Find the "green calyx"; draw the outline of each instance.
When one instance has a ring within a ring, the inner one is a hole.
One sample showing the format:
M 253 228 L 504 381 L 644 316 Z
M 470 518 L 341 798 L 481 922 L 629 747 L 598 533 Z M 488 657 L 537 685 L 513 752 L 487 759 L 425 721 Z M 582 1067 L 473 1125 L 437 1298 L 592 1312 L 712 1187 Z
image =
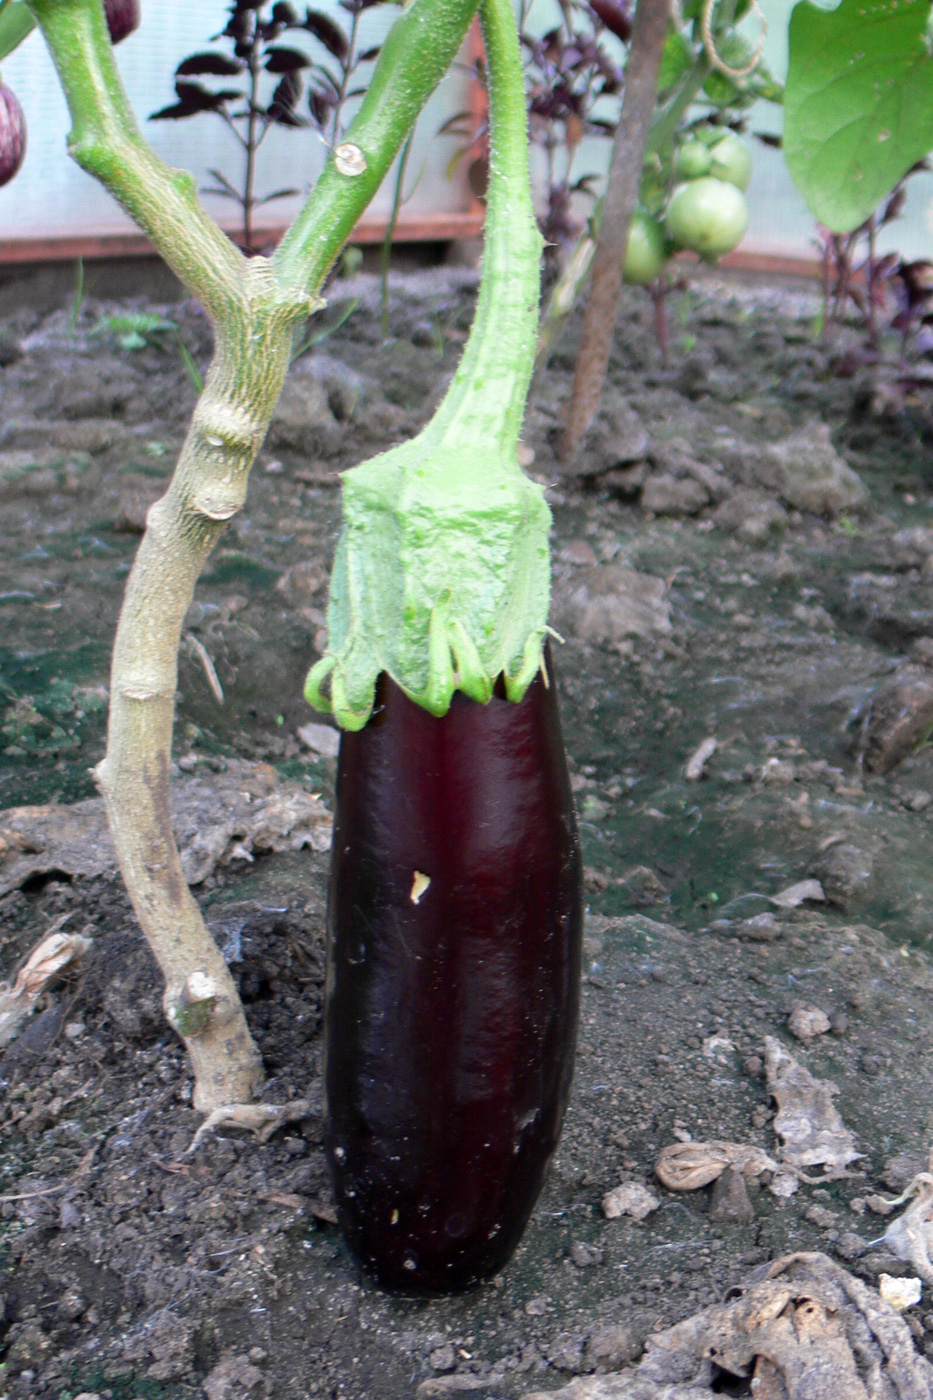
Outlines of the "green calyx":
M 328 651 L 309 676 L 305 697 L 318 708 L 331 709 L 342 728 L 361 728 L 371 713 L 376 678 L 385 670 L 415 701 L 436 715 L 445 714 L 456 689 L 485 704 L 502 674 L 509 698 L 520 699 L 537 670 L 546 626 L 549 595 L 549 512 L 541 490 L 501 453 L 454 453 L 439 460 L 418 438 L 346 474 L 343 489 L 344 524 L 331 582 Z M 330 676 L 330 704 L 323 697 L 321 685 Z
M 501 676 L 509 699 L 520 700 L 540 666 L 549 604 L 549 512 L 542 489 L 521 471 L 516 451 L 536 346 L 541 244 L 530 199 L 523 85 L 515 24 L 509 0 L 484 0 L 481 9 L 490 77 L 491 154 L 483 270 L 475 321 L 461 364 L 438 411 L 418 437 L 346 473 L 343 479 L 344 524 L 331 579 L 327 652 L 309 674 L 304 695 L 315 708 L 332 712 L 341 728 L 360 729 L 371 715 L 377 676 L 387 672 L 416 702 L 437 716 L 445 714 L 456 689 L 485 704 Z

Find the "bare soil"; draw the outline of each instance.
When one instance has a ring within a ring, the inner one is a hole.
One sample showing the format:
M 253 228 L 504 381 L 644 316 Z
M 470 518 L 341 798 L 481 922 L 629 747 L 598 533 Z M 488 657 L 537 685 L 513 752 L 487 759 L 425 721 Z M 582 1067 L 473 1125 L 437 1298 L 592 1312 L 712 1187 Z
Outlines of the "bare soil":
M 199 1123 L 183 1055 L 161 1016 L 159 979 L 119 882 L 47 873 L 0 899 L 0 973 L 6 976 L 60 915 L 96 941 L 83 971 L 56 991 L 0 1059 L 0 1393 L 12 1400 L 74 1400 L 74 1396 L 396 1400 L 460 1393 L 505 1400 L 637 1357 L 646 1334 L 720 1298 L 748 1267 L 791 1249 L 824 1249 L 866 1279 L 913 1271 L 876 1242 L 886 1227 L 863 1206 L 873 1191 L 896 1192 L 924 1165 L 933 1135 L 932 871 L 933 766 L 922 693 L 933 644 L 930 424 L 922 389 L 882 392 L 874 370 L 839 378 L 814 334 L 812 291 L 708 283 L 672 303 L 673 363 L 661 365 L 646 298 L 629 296 L 620 319 L 608 406 L 577 479 L 559 479 L 552 442 L 574 357 L 572 334 L 535 392 L 526 435 L 555 510 L 555 604 L 565 728 L 585 847 L 589 911 L 582 1024 L 573 1100 L 550 1178 L 519 1252 L 499 1278 L 469 1295 L 431 1302 L 384 1296 L 357 1270 L 334 1226 L 321 1144 L 320 1069 L 325 854 L 287 852 L 225 864 L 195 889 L 236 976 L 269 1073 L 268 1102 L 310 1097 L 313 1113 L 261 1145 L 245 1132 L 219 1131 L 185 1156 Z M 179 326 L 127 351 L 110 316 L 154 308 L 86 302 L 77 316 L 17 314 L 0 329 L 0 617 L 0 807 L 86 799 L 103 745 L 109 642 L 146 506 L 164 486 L 196 394 L 177 340 L 203 368 L 210 345 L 204 318 L 189 304 L 157 308 Z M 300 685 L 323 640 L 327 572 L 338 525 L 337 472 L 414 430 L 436 402 L 469 328 L 474 277 L 448 271 L 415 276 L 394 287 L 389 339 L 380 328 L 372 279 L 336 286 L 326 320 L 360 297 L 348 320 L 298 362 L 242 513 L 209 563 L 188 618 L 178 697 L 177 777 L 256 759 L 331 801 L 335 761 L 306 747 L 296 732 L 311 720 Z M 761 1057 L 764 1036 L 778 1036 L 813 1074 L 839 1084 L 837 1107 L 863 1153 L 857 1176 L 805 1185 L 787 1199 L 753 1187 L 754 1220 L 710 1210 L 710 1191 L 668 1193 L 652 1177 L 659 1149 L 685 1134 L 777 1149 Z M 786 441 L 822 443 L 861 477 L 804 499 L 771 450 Z M 623 1180 L 651 1186 L 661 1205 L 643 1221 L 604 1218 L 601 1198 Z M 790 1034 L 787 1018 L 800 1003 L 824 1010 L 832 1028 L 805 1045 Z M 784 909 L 771 898 L 803 878 L 820 879 L 826 900 Z M 919 1346 L 933 1348 L 927 1300 L 908 1313 Z M 707 736 L 718 744 L 694 782 L 684 768 Z M 208 682 L 206 651 L 225 695 L 221 706 Z

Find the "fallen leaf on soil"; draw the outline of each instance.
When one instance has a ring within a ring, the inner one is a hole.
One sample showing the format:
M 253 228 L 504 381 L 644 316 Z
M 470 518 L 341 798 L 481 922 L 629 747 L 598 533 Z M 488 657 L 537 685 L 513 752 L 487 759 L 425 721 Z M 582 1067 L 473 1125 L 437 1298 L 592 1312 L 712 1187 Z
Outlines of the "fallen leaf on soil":
M 558 1391 L 529 1393 L 524 1400 L 718 1400 L 725 1377 L 746 1383 L 758 1400 L 919 1400 L 933 1400 L 933 1365 L 916 1351 L 907 1322 L 873 1290 L 821 1253 L 789 1254 L 754 1271 L 731 1302 L 712 1306 L 648 1338 L 644 1355 L 637 1367 L 611 1375 L 580 1378 Z
M 308 1117 L 312 1111 L 310 1101 L 306 1099 L 296 1099 L 284 1105 L 254 1104 L 233 1104 L 222 1106 L 212 1111 L 198 1129 L 191 1143 L 182 1155 L 186 1157 L 193 1153 L 206 1135 L 221 1126 L 233 1126 L 253 1131 L 261 1142 L 265 1142 L 281 1126 Z
M 796 1061 L 775 1037 L 764 1037 L 767 1088 L 778 1103 L 778 1111 L 773 1126 L 782 1143 L 779 1153 L 780 1160 L 799 1173 L 808 1166 L 824 1166 L 826 1178 L 848 1175 L 846 1167 L 862 1155 L 855 1150 L 853 1134 L 847 1129 L 832 1102 L 832 1097 L 839 1089 L 829 1081 L 816 1079 Z
M 615 1219 L 627 1214 L 640 1221 L 659 1207 L 660 1201 L 645 1187 L 636 1181 L 623 1184 L 606 1194 L 602 1200 L 602 1208 L 606 1219 Z
M 910 1262 L 924 1281 L 933 1285 L 933 1176 L 929 1172 L 917 1174 L 900 1196 L 888 1203 L 893 1206 L 914 1198 L 908 1209 L 889 1224 L 883 1237 L 884 1242 L 898 1258 Z
M 92 945 L 91 939 L 79 934 L 66 934 L 58 931 L 69 916 L 65 915 L 57 921 L 31 952 L 12 983 L 0 983 L 0 1046 L 8 1044 L 15 1038 L 24 1022 L 35 1008 L 38 999 L 52 983 L 56 981 L 68 967 L 73 967 L 85 955 Z
M 821 883 L 815 879 L 806 879 L 788 887 L 770 898 L 770 902 L 778 908 L 796 908 L 806 901 L 825 902 L 826 896 Z
M 280 781 L 272 765 L 229 759 L 225 771 L 178 777 L 172 781 L 170 796 L 173 826 L 186 880 L 193 885 L 200 883 L 218 866 L 235 859 L 251 860 L 258 854 L 310 847 L 321 852 L 330 848 L 332 819 L 320 799 L 295 783 Z M 69 876 L 114 878 L 117 866 L 102 799 L 96 798 L 70 805 L 54 804 L 0 810 L 0 898 L 32 877 L 58 870 Z
M 655 1167 L 655 1173 L 667 1190 L 688 1191 L 698 1189 L 715 1180 L 728 1168 L 747 1176 L 757 1176 L 767 1171 L 778 1172 L 780 1166 L 763 1151 L 753 1146 L 722 1141 L 707 1142 L 672 1143 L 663 1148 Z

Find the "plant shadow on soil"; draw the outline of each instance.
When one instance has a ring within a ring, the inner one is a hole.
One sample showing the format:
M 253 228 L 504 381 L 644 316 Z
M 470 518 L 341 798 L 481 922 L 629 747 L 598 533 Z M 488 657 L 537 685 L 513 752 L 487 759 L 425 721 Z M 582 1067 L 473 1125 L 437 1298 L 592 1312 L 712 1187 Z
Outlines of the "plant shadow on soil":
M 161 1018 L 159 980 L 119 883 L 44 877 L 0 899 L 0 970 L 5 976 L 58 916 L 96 939 L 84 972 L 57 992 L 0 1060 L 0 1249 L 4 1266 L 0 1389 L 11 1398 L 197 1396 L 223 1356 L 235 1355 L 241 1379 L 216 1395 L 406 1400 L 420 1393 L 515 1397 L 636 1356 L 646 1335 L 715 1300 L 753 1264 L 792 1249 L 826 1249 L 866 1278 L 911 1270 L 878 1247 L 858 1250 L 884 1228 L 849 1207 L 871 1189 L 896 1189 L 922 1163 L 933 1136 L 930 824 L 933 820 L 933 755 L 922 747 L 882 777 L 858 763 L 859 714 L 870 696 L 933 629 L 921 535 L 932 519 L 926 424 L 917 405 L 876 416 L 865 382 L 835 379 L 810 330 L 812 292 L 708 283 L 694 289 L 671 370 L 660 367 L 646 300 L 630 294 L 623 309 L 609 390 L 638 414 L 646 439 L 639 456 L 592 463 L 588 478 L 558 486 L 552 436 L 572 370 L 572 335 L 537 390 L 527 430 L 555 512 L 555 615 L 567 637 L 559 658 L 566 736 L 586 851 L 588 919 L 578 1071 L 563 1138 L 525 1240 L 500 1278 L 466 1296 L 427 1302 L 386 1297 L 358 1273 L 331 1221 L 319 1111 L 325 857 L 300 852 L 225 866 L 195 891 L 236 975 L 269 1073 L 268 1100 L 310 1096 L 315 1113 L 262 1145 L 232 1130 L 183 1155 L 198 1125 L 183 1055 Z M 89 768 L 103 753 L 108 652 L 121 593 L 147 504 L 162 490 L 194 398 L 182 364 L 156 345 L 128 355 L 88 332 L 97 308 L 88 304 L 75 328 L 64 314 L 14 316 L 5 332 L 0 508 L 5 551 L 0 582 L 0 802 L 4 807 L 91 796 Z M 363 295 L 359 308 L 316 354 L 299 362 L 251 485 L 249 502 L 198 585 L 180 661 L 176 756 L 184 772 L 246 756 L 332 798 L 334 765 L 300 743 L 302 676 L 322 643 L 327 572 L 339 520 L 335 472 L 414 431 L 458 358 L 476 279 L 450 272 L 413 277 L 397 288 L 387 343 L 366 310 L 378 291 L 364 279 L 333 297 Z M 837 1082 L 840 1114 L 857 1135 L 864 1174 L 779 1197 L 753 1191 L 754 1221 L 710 1220 L 708 1192 L 658 1193 L 661 1207 L 644 1221 L 604 1219 L 600 1199 L 623 1179 L 650 1183 L 658 1151 L 678 1133 L 776 1147 L 760 1055 L 764 1035 L 779 1035 L 816 1076 Z M 857 510 L 810 513 L 786 501 L 768 515 L 763 490 L 730 518 L 713 495 L 673 491 L 674 514 L 645 510 L 646 482 L 720 472 L 733 504 L 747 485 L 726 463 L 821 421 L 870 493 Z M 618 568 L 655 580 L 653 622 L 626 632 L 619 596 L 601 633 L 584 607 Z M 807 1048 L 788 1037 L 786 1018 L 799 1001 L 824 1009 L 834 1029 Z M 781 910 L 770 897 L 819 869 L 836 902 Z M 196 359 L 209 349 L 202 316 L 186 304 L 171 311 Z M 825 873 L 825 850 L 856 849 L 864 876 Z M 685 781 L 685 763 L 707 735 L 719 743 L 700 781 Z M 226 703 L 215 701 L 194 639 L 211 657 Z M 923 1302 L 911 1322 L 919 1339 L 929 1316 Z

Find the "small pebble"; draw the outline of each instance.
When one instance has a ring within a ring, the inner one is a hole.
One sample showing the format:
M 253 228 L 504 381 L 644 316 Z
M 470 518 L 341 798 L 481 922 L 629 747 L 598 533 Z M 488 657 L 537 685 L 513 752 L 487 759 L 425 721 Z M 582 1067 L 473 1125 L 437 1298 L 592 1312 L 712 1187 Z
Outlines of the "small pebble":
M 429 1363 L 436 1372 L 448 1372 L 454 1370 L 457 1364 L 457 1359 L 453 1346 L 448 1343 L 431 1352 L 428 1358 Z
M 797 1039 L 805 1043 L 830 1030 L 831 1026 L 830 1019 L 823 1011 L 815 1007 L 800 1004 L 794 1007 L 788 1020 L 788 1028 Z
M 605 1195 L 602 1200 L 602 1208 L 606 1219 L 615 1219 L 627 1214 L 640 1221 L 659 1207 L 661 1201 L 639 1182 L 630 1182 L 619 1186 Z
M 603 1252 L 599 1247 L 580 1241 L 572 1243 L 569 1253 L 570 1260 L 578 1268 L 584 1268 L 603 1263 Z

